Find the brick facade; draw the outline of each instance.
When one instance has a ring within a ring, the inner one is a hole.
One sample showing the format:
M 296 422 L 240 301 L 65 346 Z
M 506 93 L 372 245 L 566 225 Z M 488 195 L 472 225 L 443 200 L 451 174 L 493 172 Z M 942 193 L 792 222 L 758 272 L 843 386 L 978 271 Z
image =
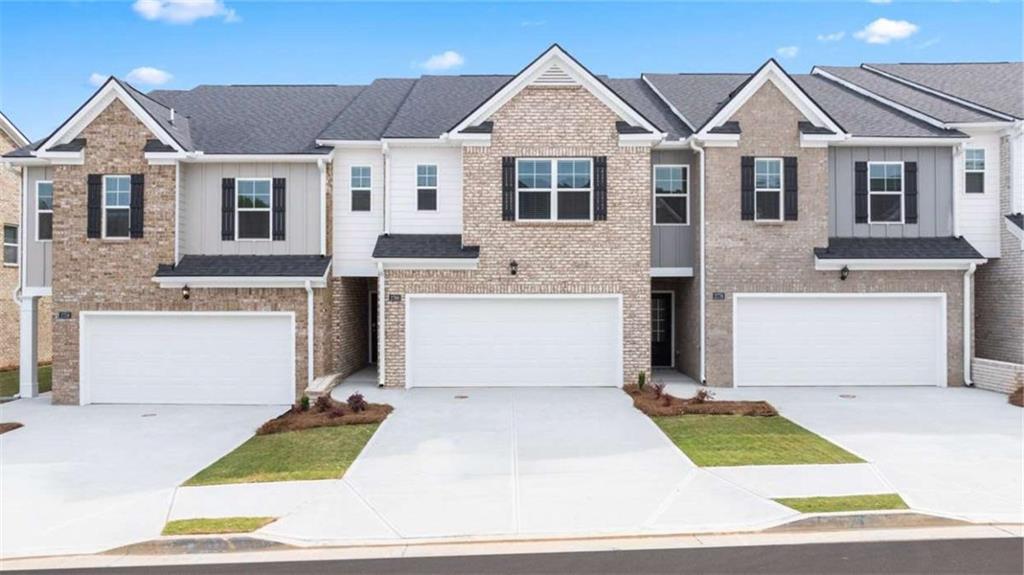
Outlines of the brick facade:
M 463 156 L 463 243 L 482 247 L 477 271 L 431 271 L 387 270 L 384 285 L 387 294 L 430 293 L 560 294 L 622 294 L 624 318 L 623 381 L 634 381 L 638 372 L 649 368 L 650 346 L 650 149 L 619 146 L 614 113 L 583 87 L 528 87 L 515 96 L 490 118 L 494 123 L 490 146 L 465 148 Z M 501 157 L 573 157 L 607 156 L 608 163 L 608 220 L 572 224 L 507 222 L 501 219 Z M 405 386 L 405 300 L 385 303 L 385 385 Z M 518 275 L 510 276 L 508 267 L 511 260 L 518 261 Z
M 331 356 L 330 372 L 346 377 L 368 365 L 369 361 L 369 319 L 370 291 L 376 288 L 376 278 L 348 277 L 331 278 L 331 290 L 333 298 L 333 304 L 331 316 L 331 336 L 334 352 Z
M 153 134 L 118 100 L 114 100 L 80 135 L 88 141 L 84 166 L 64 165 L 56 166 L 54 179 L 53 304 L 56 310 L 72 312 L 71 319 L 54 321 L 53 331 L 54 347 L 53 399 L 57 403 L 77 403 L 79 396 L 79 313 L 92 310 L 229 311 L 289 311 L 295 314 L 296 396 L 304 390 L 307 382 L 307 295 L 304 289 L 193 289 L 189 300 L 184 300 L 178 290 L 159 288 L 151 279 L 159 263 L 173 263 L 175 167 L 147 164 L 141 149 Z M 87 174 L 145 174 L 144 237 L 130 240 L 87 239 L 86 234 Z M 315 295 L 315 370 L 326 370 L 331 347 L 329 336 L 330 290 L 318 289 Z
M 852 272 L 846 281 L 841 281 L 837 272 L 819 272 L 814 269 L 813 248 L 828 245 L 828 156 L 826 148 L 801 148 L 796 123 L 804 117 L 770 81 L 759 89 L 730 119 L 739 121 L 742 131 L 738 147 L 708 147 L 706 153 L 706 274 L 707 384 L 715 386 L 733 386 L 733 294 L 748 292 L 942 292 L 947 294 L 947 324 L 948 384 L 962 385 L 962 272 L 951 271 Z M 798 157 L 799 197 L 799 220 L 780 223 L 757 223 L 740 219 L 740 165 L 742 156 Z M 726 300 L 712 300 L 712 292 L 725 292 Z

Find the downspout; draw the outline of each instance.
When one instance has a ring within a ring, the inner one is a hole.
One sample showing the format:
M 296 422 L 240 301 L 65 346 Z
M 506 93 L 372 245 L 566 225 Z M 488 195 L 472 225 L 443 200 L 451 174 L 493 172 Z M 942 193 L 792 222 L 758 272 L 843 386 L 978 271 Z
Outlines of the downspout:
M 322 159 L 317 159 L 317 165 L 320 175 L 320 255 L 325 256 L 327 251 L 326 248 L 326 230 L 327 226 L 326 203 L 326 162 Z
M 180 251 L 179 245 L 180 241 L 180 160 L 175 162 L 175 211 L 174 234 L 174 266 L 180 261 L 179 255 Z
M 389 207 L 390 193 L 389 195 L 390 179 L 390 165 L 389 156 L 390 152 L 388 142 L 382 143 L 382 158 L 383 168 L 382 172 L 383 184 L 383 196 L 382 200 L 383 218 L 383 231 L 384 235 L 389 235 L 390 231 L 390 225 L 391 215 Z
M 387 353 L 384 343 L 386 339 L 383 335 L 386 333 L 385 304 L 386 300 L 385 285 L 385 274 L 382 262 L 378 262 L 378 287 L 377 291 L 378 299 L 378 330 L 377 334 L 378 340 L 378 387 L 384 388 L 385 384 L 385 371 Z
M 307 388 L 311 385 L 314 379 L 314 335 L 315 331 L 314 327 L 314 295 L 311 280 L 305 280 L 305 288 L 307 295 Z
M 953 237 L 960 237 L 960 223 L 959 219 L 960 213 L 960 208 L 959 204 L 960 200 L 962 185 L 962 162 L 966 145 L 965 143 L 961 142 L 954 147 L 954 163 L 953 167 L 954 173 L 954 180 L 953 191 L 954 195 L 952 204 L 953 210 Z
M 971 263 L 964 274 L 963 295 L 963 370 L 964 385 L 972 388 L 974 384 L 971 373 L 973 333 L 973 285 L 972 280 L 976 270 L 977 264 Z
M 705 267 L 705 243 L 706 231 L 705 208 L 705 150 L 697 144 L 696 140 L 691 139 L 689 143 L 691 149 L 699 155 L 700 183 L 699 199 L 700 203 L 700 235 L 699 280 L 700 302 L 700 343 L 699 380 L 702 385 L 706 385 L 706 301 L 705 284 L 706 280 Z
M 28 219 L 27 214 L 29 202 L 28 201 L 28 169 L 25 165 L 20 168 L 21 178 L 21 185 L 20 220 L 18 230 L 19 237 L 18 254 L 18 261 L 19 267 L 18 272 L 19 282 L 13 293 L 14 300 L 20 312 L 21 298 L 25 284 L 26 265 L 25 264 L 25 234 Z

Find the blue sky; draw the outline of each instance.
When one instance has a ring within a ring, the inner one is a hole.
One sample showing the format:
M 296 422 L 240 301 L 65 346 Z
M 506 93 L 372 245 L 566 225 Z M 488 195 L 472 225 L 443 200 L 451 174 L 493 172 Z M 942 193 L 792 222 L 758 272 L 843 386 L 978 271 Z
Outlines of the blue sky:
M 864 62 L 1021 60 L 1022 56 L 1022 4 L 1019 0 L 972 2 L 914 2 L 870 0 L 843 2 L 528 3 L 428 3 L 250 2 L 231 0 L 195 0 L 183 7 L 180 0 L 139 0 L 83 2 L 0 2 L 0 109 L 32 138 L 44 137 L 92 93 L 96 80 L 110 73 L 131 80 L 139 89 L 187 88 L 206 83 L 365 83 L 376 77 L 404 77 L 428 73 L 514 73 L 553 42 L 558 42 L 594 72 L 617 77 L 660 72 L 751 71 L 769 57 L 775 57 L 792 73 L 805 73 L 815 64 L 852 65 Z

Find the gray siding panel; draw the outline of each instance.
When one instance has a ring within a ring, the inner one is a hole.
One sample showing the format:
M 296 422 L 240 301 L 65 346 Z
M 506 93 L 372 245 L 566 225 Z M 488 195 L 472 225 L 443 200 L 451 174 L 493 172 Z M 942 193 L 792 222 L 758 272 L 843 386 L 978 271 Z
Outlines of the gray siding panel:
M 231 164 L 195 164 L 182 166 L 182 186 L 180 199 L 182 254 L 205 255 L 289 255 L 320 254 L 320 173 L 314 163 Z M 221 241 L 221 178 L 244 178 L 248 177 L 286 178 L 286 239 L 282 241 Z
M 695 253 L 695 240 L 699 224 L 699 204 L 697 195 L 699 183 L 699 166 L 692 151 L 684 150 L 654 150 L 651 155 L 653 172 L 653 164 L 681 164 L 689 166 L 689 226 L 661 226 L 653 225 L 653 214 L 652 212 L 651 251 L 651 267 L 694 267 Z M 653 180 L 652 182 L 652 202 L 653 200 Z
M 953 149 L 949 147 L 833 147 L 829 149 L 829 237 L 861 237 L 884 238 L 943 237 L 952 236 L 953 170 Z M 859 161 L 891 161 L 918 162 L 918 208 L 919 216 L 917 224 L 856 224 L 854 214 L 854 164 Z
M 53 167 L 26 167 L 28 178 L 28 201 L 25 207 L 26 225 L 23 236 L 24 240 L 22 263 L 25 267 L 25 277 L 26 287 L 50 287 L 52 280 L 52 241 L 36 241 L 37 218 L 36 213 L 36 183 L 40 181 L 53 181 Z M 56 196 L 59 192 L 55 190 L 55 202 L 58 201 Z

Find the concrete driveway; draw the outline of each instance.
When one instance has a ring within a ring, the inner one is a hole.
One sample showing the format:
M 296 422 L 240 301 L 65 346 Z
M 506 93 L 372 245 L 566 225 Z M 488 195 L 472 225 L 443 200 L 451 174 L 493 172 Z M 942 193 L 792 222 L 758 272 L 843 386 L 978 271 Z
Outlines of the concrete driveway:
M 189 477 L 249 438 L 262 422 L 282 412 L 282 406 L 154 406 L 120 405 L 52 406 L 48 397 L 22 400 L 0 405 L 0 421 L 19 421 L 24 427 L 0 436 L 0 557 L 97 552 L 158 536 L 166 520 L 175 488 Z

